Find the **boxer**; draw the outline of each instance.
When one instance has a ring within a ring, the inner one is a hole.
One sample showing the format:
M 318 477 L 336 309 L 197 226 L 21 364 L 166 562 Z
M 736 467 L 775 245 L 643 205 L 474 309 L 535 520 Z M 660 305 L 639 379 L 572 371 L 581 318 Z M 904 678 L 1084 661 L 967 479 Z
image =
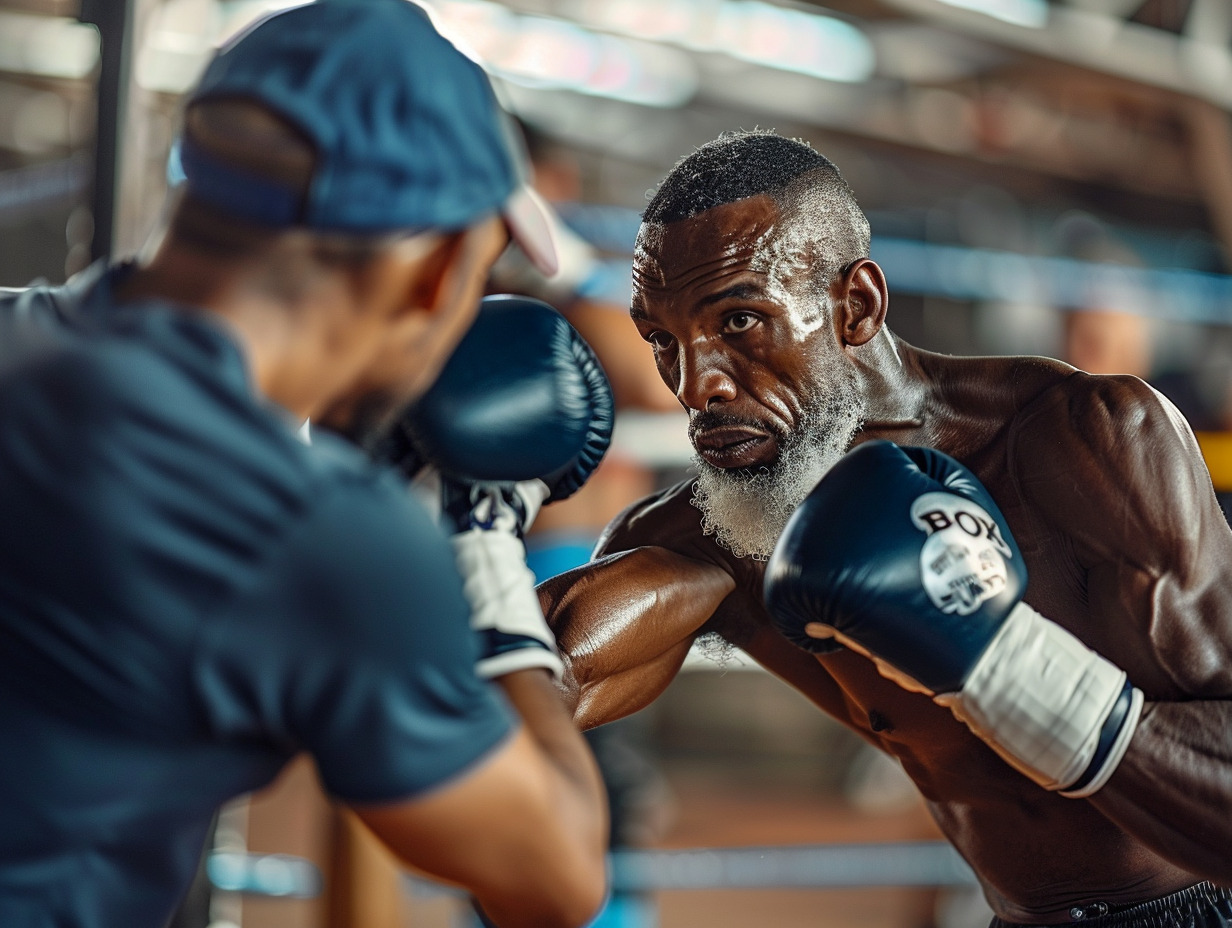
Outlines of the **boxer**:
M 698 475 L 633 505 L 608 526 L 591 563 L 540 585 L 540 599 L 565 656 L 564 682 L 580 725 L 597 725 L 644 707 L 667 687 L 694 641 L 708 635 L 738 646 L 829 714 L 902 763 L 941 829 L 975 870 L 999 925 L 1232 925 L 1232 643 L 1232 537 L 1190 428 L 1166 399 L 1134 376 L 1092 376 L 1049 358 L 949 358 L 912 347 L 885 327 L 889 293 L 881 269 L 869 259 L 869 225 L 834 164 L 804 143 L 756 131 L 722 136 L 683 159 L 666 178 L 644 212 L 634 257 L 631 317 L 688 416 Z

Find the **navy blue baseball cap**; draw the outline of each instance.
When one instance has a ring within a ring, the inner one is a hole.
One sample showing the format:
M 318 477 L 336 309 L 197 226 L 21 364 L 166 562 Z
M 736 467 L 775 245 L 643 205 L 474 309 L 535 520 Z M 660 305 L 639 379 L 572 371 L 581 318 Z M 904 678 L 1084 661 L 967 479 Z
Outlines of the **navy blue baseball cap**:
M 301 131 L 315 146 L 314 172 L 306 195 L 217 159 L 184 134 L 178 152 L 189 193 L 225 212 L 267 226 L 361 233 L 463 229 L 487 215 L 502 214 L 514 239 L 541 271 L 552 276 L 559 265 L 545 206 L 522 180 L 503 114 L 485 72 L 437 31 L 424 10 L 410 0 L 318 0 L 263 17 L 218 50 L 186 105 L 217 99 L 243 99 L 257 102 Z

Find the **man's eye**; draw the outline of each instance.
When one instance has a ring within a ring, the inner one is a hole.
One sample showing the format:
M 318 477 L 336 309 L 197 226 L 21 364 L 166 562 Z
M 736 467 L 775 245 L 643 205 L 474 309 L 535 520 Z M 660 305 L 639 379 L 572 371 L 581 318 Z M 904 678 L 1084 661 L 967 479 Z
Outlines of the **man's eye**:
M 725 324 L 725 330 L 730 333 L 738 333 L 747 331 L 753 327 L 757 322 L 758 318 L 755 314 L 747 312 L 737 312 L 728 317 Z

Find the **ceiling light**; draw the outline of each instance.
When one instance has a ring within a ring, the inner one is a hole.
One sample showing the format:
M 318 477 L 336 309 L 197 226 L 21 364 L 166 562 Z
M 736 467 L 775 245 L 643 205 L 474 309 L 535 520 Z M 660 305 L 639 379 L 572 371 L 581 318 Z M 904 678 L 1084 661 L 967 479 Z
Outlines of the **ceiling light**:
M 875 65 L 875 53 L 870 39 L 853 24 L 835 17 L 755 0 L 571 0 L 563 7 L 569 14 L 593 27 L 709 53 L 719 53 L 772 69 L 791 71 L 832 81 L 859 82 L 871 78 Z
M 63 17 L 52 17 L 0 11 L 0 71 L 59 78 L 78 79 L 90 76 L 98 61 L 100 43 L 96 27 Z
M 494 3 L 470 0 L 436 0 L 428 5 L 440 30 L 475 56 L 492 75 L 517 84 L 545 89 L 560 89 L 666 109 L 683 105 L 696 93 L 698 82 L 696 70 L 686 54 L 660 45 L 598 32 L 556 17 L 517 14 Z
M 1048 0 L 939 0 L 947 5 L 973 11 L 1016 25 L 1032 28 L 1043 28 L 1048 24 Z

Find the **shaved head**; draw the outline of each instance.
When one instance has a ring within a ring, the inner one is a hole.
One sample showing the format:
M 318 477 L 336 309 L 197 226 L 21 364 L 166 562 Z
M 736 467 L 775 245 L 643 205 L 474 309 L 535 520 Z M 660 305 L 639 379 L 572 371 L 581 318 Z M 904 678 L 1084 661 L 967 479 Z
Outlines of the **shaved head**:
M 870 227 L 849 186 L 831 161 L 802 140 L 790 139 L 769 131 L 753 130 L 723 134 L 680 160 L 663 181 L 643 213 L 643 224 L 660 226 L 691 218 L 714 207 L 763 194 L 773 199 L 793 229 L 792 242 L 808 252 L 806 256 L 818 284 L 827 285 L 834 275 L 852 262 L 869 255 Z

